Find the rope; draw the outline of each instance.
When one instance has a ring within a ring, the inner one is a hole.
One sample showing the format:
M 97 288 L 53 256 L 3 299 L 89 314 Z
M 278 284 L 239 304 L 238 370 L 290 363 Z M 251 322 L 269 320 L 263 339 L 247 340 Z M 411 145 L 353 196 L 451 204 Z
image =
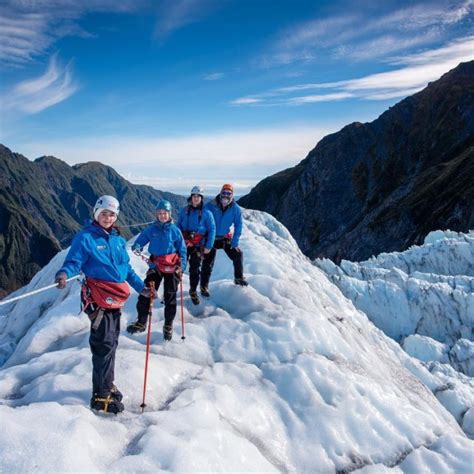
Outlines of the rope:
M 55 283 L 45 287 L 32 291 L 5 301 L 0 301 L 0 306 L 8 304 L 25 298 L 49 289 L 57 287 L 57 283 Z M 68 282 L 76 279 L 81 278 L 82 275 L 79 274 L 66 280 L 66 282 Z
M 133 224 L 129 225 L 119 225 L 120 228 L 124 228 L 137 227 L 151 224 L 155 222 L 155 221 L 156 220 L 142 223 Z

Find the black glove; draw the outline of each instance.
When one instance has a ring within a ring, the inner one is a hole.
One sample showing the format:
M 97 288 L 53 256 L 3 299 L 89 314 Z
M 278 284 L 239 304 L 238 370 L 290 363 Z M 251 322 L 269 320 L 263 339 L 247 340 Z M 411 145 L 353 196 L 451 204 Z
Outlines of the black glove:
M 180 281 L 182 280 L 183 270 L 180 266 L 178 266 L 175 271 L 175 274 L 178 280 Z
M 66 285 L 67 276 L 65 272 L 58 272 L 55 277 L 55 283 L 57 283 L 57 288 L 59 289 L 63 289 L 67 286 Z

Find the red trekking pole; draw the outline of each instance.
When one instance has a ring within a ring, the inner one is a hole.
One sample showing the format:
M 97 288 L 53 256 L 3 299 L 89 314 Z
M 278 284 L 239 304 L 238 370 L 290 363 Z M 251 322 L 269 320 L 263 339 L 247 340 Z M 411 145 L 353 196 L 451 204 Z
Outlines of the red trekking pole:
M 146 393 L 147 379 L 148 367 L 149 353 L 150 349 L 151 333 L 152 309 L 154 300 L 155 290 L 155 284 L 152 280 L 150 283 L 149 281 L 150 295 L 150 304 L 148 316 L 148 325 L 147 342 L 146 353 L 145 366 L 144 377 L 143 394 L 143 398 L 142 403 L 140 406 L 142 409 L 142 414 L 146 405 L 145 401 Z
M 183 283 L 181 278 L 180 285 L 181 303 L 181 316 L 182 334 L 181 339 L 183 340 L 185 339 L 184 330 L 184 312 L 183 293 Z

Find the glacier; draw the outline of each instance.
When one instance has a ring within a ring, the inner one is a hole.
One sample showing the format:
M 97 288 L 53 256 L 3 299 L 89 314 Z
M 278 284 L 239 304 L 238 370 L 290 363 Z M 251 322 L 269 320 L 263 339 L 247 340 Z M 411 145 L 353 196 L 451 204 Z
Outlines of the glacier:
M 474 431 L 474 413 L 464 406 L 472 395 L 471 379 L 445 363 L 445 346 L 468 336 L 465 325 L 431 350 L 439 360 L 422 361 L 410 356 L 396 341 L 382 332 L 335 283 L 327 264 L 321 269 L 303 255 L 287 230 L 271 216 L 262 212 L 244 211 L 245 223 L 241 247 L 245 255 L 244 268 L 250 286 L 242 289 L 233 284 L 232 263 L 219 251 L 210 286 L 211 297 L 196 307 L 190 303 L 186 278 L 184 284 L 185 341 L 180 339 L 179 309 L 173 341 L 162 343 L 163 306 L 156 302 L 153 316 L 147 406 L 143 415 L 140 408 L 147 335 L 131 336 L 122 331 L 117 352 L 116 384 L 124 394 L 125 413 L 115 416 L 97 416 L 88 409 L 91 383 L 88 318 L 79 312 L 79 282 L 73 282 L 63 291 L 53 289 L 0 308 L 0 472 L 279 472 L 290 473 L 471 472 L 474 443 L 467 434 Z M 28 285 L 11 296 L 16 296 L 51 283 L 65 256 L 63 250 Z M 135 292 L 123 309 L 122 328 L 135 319 Z M 131 263 L 141 276 L 146 273 L 146 264 L 130 252 Z M 446 389 L 461 376 L 466 379 L 458 390 Z M 469 279 L 461 278 L 457 284 L 462 292 L 469 288 Z
M 472 423 L 474 400 L 474 349 L 473 337 L 474 333 L 474 232 L 460 233 L 447 230 L 429 232 L 421 246 L 414 246 L 403 252 L 383 253 L 364 262 L 342 261 L 339 266 L 327 259 L 315 259 L 313 263 L 325 272 L 331 280 L 356 307 L 367 315 L 372 322 L 386 334 L 400 343 L 407 353 L 423 362 L 425 367 L 438 378 L 440 388 L 433 390 L 436 396 L 456 418 L 470 436 L 474 436 L 474 427 Z

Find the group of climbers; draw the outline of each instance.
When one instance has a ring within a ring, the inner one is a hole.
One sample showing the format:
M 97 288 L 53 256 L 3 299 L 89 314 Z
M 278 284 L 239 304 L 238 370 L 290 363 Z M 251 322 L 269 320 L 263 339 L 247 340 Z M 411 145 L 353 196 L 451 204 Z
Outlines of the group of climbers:
M 241 208 L 234 201 L 233 186 L 225 183 L 218 195 L 210 202 L 204 205 L 204 192 L 200 186 L 193 187 L 186 206 L 180 212 L 177 225 L 173 223 L 171 204 L 163 198 L 156 207 L 156 221 L 144 230 L 135 240 L 132 250 L 139 255 L 147 243 L 150 254 L 148 271 L 143 282 L 133 269 L 126 248 L 126 242 L 114 225 L 119 215 L 119 202 L 113 196 L 103 196 L 98 199 L 93 210 L 94 221 L 85 227 L 74 239 L 62 267 L 54 277 L 59 289 L 66 288 L 66 280 L 82 271 L 86 277 L 82 287 L 81 298 L 83 310 L 89 317 L 91 324 L 89 340 L 93 363 L 91 409 L 115 413 L 123 412 L 122 395 L 114 384 L 115 355 L 119 337 L 121 309 L 130 295 L 128 284 L 139 293 L 137 304 L 137 320 L 126 328 L 129 333 L 143 332 L 146 328 L 150 307 L 151 295 L 150 282 L 156 290 L 164 281 L 164 315 L 163 336 L 166 341 L 172 340 L 173 324 L 176 313 L 177 290 L 188 261 L 189 265 L 190 297 L 193 304 L 200 304 L 197 288 L 200 283 L 200 296 L 209 297 L 209 282 L 218 248 L 223 249 L 234 264 L 234 281 L 237 285 L 248 286 L 243 274 L 243 254 L 239 247 L 242 225 Z

